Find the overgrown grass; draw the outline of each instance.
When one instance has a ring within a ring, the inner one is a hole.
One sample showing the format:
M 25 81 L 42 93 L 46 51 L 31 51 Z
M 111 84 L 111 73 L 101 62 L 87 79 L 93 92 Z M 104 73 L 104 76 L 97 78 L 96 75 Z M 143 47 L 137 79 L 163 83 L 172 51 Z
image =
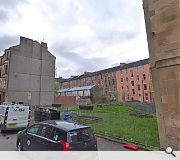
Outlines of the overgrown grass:
M 128 115 L 131 113 L 135 113 L 133 109 L 129 107 L 119 106 L 104 106 L 101 108 L 94 105 L 94 107 L 93 111 L 91 111 L 79 110 L 78 106 L 62 106 L 60 110 L 61 110 L 61 112 L 68 109 L 69 110 L 73 110 L 73 117 L 75 121 L 79 121 L 81 123 L 86 124 L 91 126 L 97 134 L 99 134 L 116 138 L 124 139 L 129 141 L 133 141 L 144 144 L 145 145 L 151 146 L 158 147 L 160 146 L 159 142 L 159 138 L 157 124 L 157 120 L 155 116 L 152 117 L 154 118 L 145 118 L 132 116 Z M 82 115 L 96 116 L 98 117 L 103 119 L 97 122 L 96 122 L 85 120 L 81 118 L 81 119 L 78 118 L 77 113 L 81 114 Z

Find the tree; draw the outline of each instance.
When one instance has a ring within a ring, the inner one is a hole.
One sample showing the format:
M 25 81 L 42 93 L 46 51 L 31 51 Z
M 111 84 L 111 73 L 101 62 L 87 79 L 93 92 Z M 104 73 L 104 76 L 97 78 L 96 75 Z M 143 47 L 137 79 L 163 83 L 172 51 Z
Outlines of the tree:
M 55 82 L 55 84 L 54 88 L 55 94 L 54 92 L 55 96 L 58 96 L 58 92 L 61 87 L 60 83 L 59 82 Z

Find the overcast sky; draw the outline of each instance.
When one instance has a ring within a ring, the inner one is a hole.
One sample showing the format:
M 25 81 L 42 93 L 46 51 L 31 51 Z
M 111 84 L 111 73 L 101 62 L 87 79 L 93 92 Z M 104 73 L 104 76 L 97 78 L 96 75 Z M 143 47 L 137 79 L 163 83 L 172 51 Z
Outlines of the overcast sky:
M 41 42 L 42 41 L 48 43 L 49 51 L 56 56 L 57 77 L 58 76 L 68 77 L 72 75 L 79 75 L 86 71 L 94 71 L 118 65 L 121 62 L 130 62 L 143 59 L 149 57 L 147 43 L 144 19 L 142 3 L 142 0 L 0 0 L 0 53 L 3 54 L 4 49 L 14 45 L 19 44 L 19 36 L 24 36 Z

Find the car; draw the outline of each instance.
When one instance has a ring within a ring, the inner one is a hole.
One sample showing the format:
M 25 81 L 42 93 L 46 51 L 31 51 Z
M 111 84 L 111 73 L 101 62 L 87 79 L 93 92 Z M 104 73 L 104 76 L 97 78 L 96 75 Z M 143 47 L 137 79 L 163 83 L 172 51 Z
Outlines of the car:
M 16 146 L 18 151 L 24 151 L 22 150 L 33 151 L 97 151 L 97 141 L 96 137 L 93 132 L 92 128 L 88 126 L 75 123 L 57 120 L 49 120 L 47 121 L 41 122 L 34 124 L 31 126 L 22 131 L 18 132 Z

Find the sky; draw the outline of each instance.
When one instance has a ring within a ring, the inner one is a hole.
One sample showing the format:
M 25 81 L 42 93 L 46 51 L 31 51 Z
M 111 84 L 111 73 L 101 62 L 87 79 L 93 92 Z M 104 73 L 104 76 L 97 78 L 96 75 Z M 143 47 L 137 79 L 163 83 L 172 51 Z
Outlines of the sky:
M 5 49 L 10 47 L 10 46 L 19 44 L 19 37 L 22 36 L 41 42 L 42 41 L 47 43 L 49 51 L 56 57 L 56 76 L 67 78 L 71 76 L 83 74 L 85 72 L 90 72 L 116 66 L 123 62 L 127 63 L 147 58 L 149 57 L 143 10 L 142 0 L 0 0 L 0 55 L 2 55 Z

